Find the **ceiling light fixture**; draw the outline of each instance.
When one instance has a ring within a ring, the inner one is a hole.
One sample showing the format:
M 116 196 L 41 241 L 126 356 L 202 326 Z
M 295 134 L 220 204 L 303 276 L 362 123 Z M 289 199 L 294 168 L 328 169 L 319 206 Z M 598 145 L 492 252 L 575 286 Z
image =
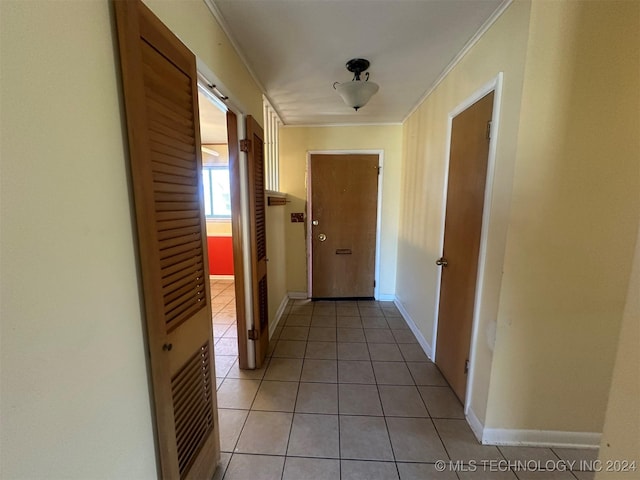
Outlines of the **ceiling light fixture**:
M 370 65 L 369 60 L 358 58 L 349 60 L 346 64 L 347 70 L 354 73 L 353 81 L 341 83 L 336 82 L 332 85 L 337 91 L 348 106 L 354 108 L 355 111 L 364 106 L 378 90 L 379 86 L 373 82 L 369 82 L 369 74 L 367 71 L 364 82 L 360 77 L 361 73 L 366 71 Z

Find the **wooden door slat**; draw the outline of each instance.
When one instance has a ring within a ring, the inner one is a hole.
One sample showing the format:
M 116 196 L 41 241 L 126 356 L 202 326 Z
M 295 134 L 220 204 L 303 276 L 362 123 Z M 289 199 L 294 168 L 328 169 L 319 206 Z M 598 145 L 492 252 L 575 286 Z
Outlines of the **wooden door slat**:
M 191 211 L 199 207 L 199 202 L 160 202 L 156 201 L 155 204 L 158 212 L 173 211 Z
M 150 118 L 153 118 L 153 122 L 157 125 L 160 125 L 184 135 L 189 136 L 192 132 L 192 128 L 185 124 L 183 120 L 176 116 L 172 115 L 166 115 L 162 112 L 147 105 L 147 113 Z M 193 136 L 188 143 L 195 143 Z
M 196 177 L 184 177 L 172 175 L 161 173 L 157 173 L 153 172 L 153 179 L 154 183 L 161 183 L 171 184 L 191 186 L 199 186 L 199 180 L 196 175 Z
M 154 118 L 150 118 L 148 122 L 150 139 L 155 143 L 171 145 L 186 145 L 190 146 L 194 145 L 193 138 L 190 134 L 184 134 L 173 129 L 161 123 L 157 122 Z
M 195 153 L 187 154 L 182 154 L 177 156 L 153 150 L 151 153 L 150 160 L 157 163 L 179 168 L 194 172 L 193 163 L 188 157 L 194 158 Z M 159 144 L 159 149 L 167 150 L 169 149 Z M 155 148 L 154 144 L 151 148 Z
M 193 157 L 196 151 L 195 145 L 192 143 L 178 141 L 155 132 L 151 132 L 148 137 L 151 141 L 151 149 L 155 152 L 163 153 L 172 157 L 181 158 L 185 160 L 185 164 L 189 168 L 193 168 Z
M 166 259 L 183 252 L 189 251 L 194 252 L 197 248 L 201 248 L 201 243 L 199 239 L 198 240 L 179 245 L 162 250 L 159 251 L 159 259 Z
M 167 268 L 168 268 L 177 263 L 190 258 L 197 258 L 197 263 L 202 263 L 202 259 L 200 257 L 202 254 L 201 247 L 193 251 L 187 251 L 183 253 L 165 259 L 161 259 L 160 264 L 160 268 L 163 273 Z
M 174 311 L 167 315 L 165 319 L 169 331 L 172 331 L 179 327 L 190 317 L 201 310 L 201 309 L 206 307 L 206 302 L 202 301 L 194 304 L 184 310 Z
M 136 219 L 138 250 L 150 367 L 156 440 L 160 478 L 186 480 L 212 478 L 219 458 L 219 438 L 217 424 L 216 393 L 210 374 L 215 368 L 213 355 L 209 276 L 205 239 L 206 225 L 201 200 L 202 172 L 196 58 L 140 0 L 114 0 L 129 144 L 130 166 Z M 184 402 L 186 398 L 200 401 L 181 403 L 178 419 L 175 400 Z M 189 393 L 181 392 L 182 388 L 191 389 Z

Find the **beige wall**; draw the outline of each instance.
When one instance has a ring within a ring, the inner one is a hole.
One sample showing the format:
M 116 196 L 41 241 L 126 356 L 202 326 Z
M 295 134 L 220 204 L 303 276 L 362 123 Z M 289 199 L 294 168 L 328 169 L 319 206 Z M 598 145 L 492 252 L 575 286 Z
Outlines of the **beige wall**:
M 480 314 L 480 333 L 476 357 L 476 381 L 473 386 L 472 408 L 480 420 L 484 420 L 492 354 L 490 336 L 497 314 L 501 275 L 518 129 L 530 6 L 528 2 L 516 2 L 507 10 L 407 121 L 404 126 L 403 153 L 404 157 L 401 192 L 402 206 L 398 244 L 398 268 L 397 297 L 414 321 L 429 344 L 434 345 L 433 331 L 438 275 L 435 260 L 440 256 L 443 233 L 446 143 L 449 114 L 485 84 L 497 76 L 499 72 L 504 72 L 504 84 L 502 94 L 502 107 L 499 113 L 500 126 L 497 132 L 497 145 L 493 192 L 490 207 L 490 220 L 488 233 L 487 267 L 484 277 L 484 292 Z
M 533 2 L 509 230 L 498 322 L 499 326 L 493 367 L 487 424 L 493 427 L 580 432 L 601 432 L 640 213 L 640 114 L 640 2 L 561 2 Z
M 3 478 L 56 479 L 134 479 L 157 478 L 156 464 L 137 275 L 125 145 L 126 137 L 121 109 L 115 35 L 110 2 L 73 0 L 61 2 L 4 0 L 0 1 L 1 123 L 1 287 L 0 470 Z M 260 93 L 243 69 L 202 1 L 175 2 L 148 1 L 167 23 L 180 30 L 181 38 L 232 88 L 231 92 L 260 119 L 263 106 Z
M 476 348 L 476 374 L 470 408 L 484 425 L 495 430 L 548 430 L 570 432 L 600 432 L 628 281 L 640 207 L 639 89 L 640 3 L 626 2 L 515 1 L 404 125 L 403 195 L 398 264 L 398 297 L 431 345 L 437 276 L 433 261 L 439 256 L 442 228 L 445 146 L 447 114 L 498 71 L 504 71 L 504 86 L 498 135 L 493 195 L 488 230 L 488 250 Z
M 640 469 L 640 401 L 640 348 L 640 294 L 640 228 L 637 239 L 631 279 L 628 290 L 625 311 L 620 333 L 614 369 L 599 456 L 603 466 L 610 465 L 606 462 L 624 460 L 636 462 L 636 467 Z M 638 470 L 620 473 L 605 471 L 596 475 L 596 479 L 637 479 Z
M 157 477 L 138 286 L 119 95 L 119 83 L 114 62 L 114 46 L 108 2 L 1 1 L 2 119 L 1 127 L 2 197 L 1 271 L 2 275 L 1 469 L 3 479 L 31 479 L 137 479 Z
M 353 127 L 285 127 L 280 129 L 280 189 L 288 194 L 291 201 L 287 206 L 287 218 L 291 212 L 306 212 L 306 174 L 307 152 L 317 150 L 384 150 L 382 209 L 380 279 L 380 295 L 391 295 L 395 293 L 397 239 L 400 185 L 402 126 L 355 126 Z M 297 292 L 307 292 L 307 266 L 305 224 L 286 221 L 287 271 L 287 290 Z
M 285 240 L 286 206 L 267 206 L 266 216 L 267 234 L 267 252 L 268 262 L 267 266 L 268 284 L 268 293 L 269 319 L 271 330 L 275 326 L 276 315 L 281 304 L 287 295 L 286 272 L 286 247 Z

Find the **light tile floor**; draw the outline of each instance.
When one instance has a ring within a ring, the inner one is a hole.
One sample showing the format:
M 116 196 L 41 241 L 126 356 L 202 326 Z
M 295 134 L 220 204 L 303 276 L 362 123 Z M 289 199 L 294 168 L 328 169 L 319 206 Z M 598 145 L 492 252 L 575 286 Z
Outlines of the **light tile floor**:
M 360 301 L 291 301 L 273 337 L 267 364 L 257 371 L 241 371 L 238 367 L 233 281 L 217 280 L 211 282 L 222 459 L 215 478 L 227 480 L 351 480 L 362 479 L 379 480 L 448 479 L 473 480 L 534 480 L 593 479 L 593 472 L 527 471 L 510 468 L 507 462 L 530 461 L 529 466 L 559 465 L 558 461 L 595 460 L 597 451 L 589 450 L 483 446 L 477 442 L 465 420 L 462 407 L 435 365 L 428 360 L 396 307 L 390 302 Z M 442 472 L 437 469 L 439 460 L 445 460 L 447 468 Z M 448 466 L 457 464 L 457 472 Z

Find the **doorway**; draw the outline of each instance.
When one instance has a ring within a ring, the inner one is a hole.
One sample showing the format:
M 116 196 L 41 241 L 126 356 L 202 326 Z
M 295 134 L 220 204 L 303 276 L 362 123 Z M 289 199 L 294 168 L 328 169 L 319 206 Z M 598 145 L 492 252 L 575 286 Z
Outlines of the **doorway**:
M 484 208 L 494 99 L 494 92 L 492 91 L 454 117 L 452 121 L 443 249 L 441 258 L 436 262 L 442 269 L 441 273 L 435 362 L 460 400 L 464 405 L 470 364 L 470 352 L 473 324 Z
M 198 96 L 202 150 L 203 196 L 206 224 L 208 258 L 209 266 L 216 377 L 223 379 L 232 367 L 237 366 L 239 353 L 234 260 L 232 222 L 233 208 L 231 198 L 231 186 L 229 156 L 229 144 L 226 114 L 227 107 L 200 82 Z
M 309 175 L 308 210 L 309 285 L 310 298 L 371 298 L 375 297 L 378 236 L 380 167 L 380 154 L 353 152 L 349 153 L 310 153 L 308 168 Z

